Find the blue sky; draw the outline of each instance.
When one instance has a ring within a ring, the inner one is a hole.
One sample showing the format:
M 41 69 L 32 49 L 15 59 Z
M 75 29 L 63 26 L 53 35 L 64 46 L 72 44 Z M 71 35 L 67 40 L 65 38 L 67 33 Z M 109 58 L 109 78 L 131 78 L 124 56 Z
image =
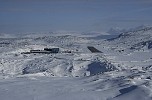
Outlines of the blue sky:
M 109 28 L 114 27 L 126 28 L 133 27 L 145 24 L 148 25 L 152 25 L 152 0 L 0 0 L 0 32 L 10 33 L 31 32 L 38 32 L 59 31 L 78 31 L 82 32 L 99 31 L 99 32 L 108 30 Z

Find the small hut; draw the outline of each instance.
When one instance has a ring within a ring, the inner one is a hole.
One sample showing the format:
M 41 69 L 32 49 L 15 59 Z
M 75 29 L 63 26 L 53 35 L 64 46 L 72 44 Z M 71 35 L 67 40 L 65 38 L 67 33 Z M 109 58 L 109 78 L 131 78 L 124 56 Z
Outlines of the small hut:
M 59 53 L 59 48 L 44 48 L 45 51 L 49 51 L 51 53 Z

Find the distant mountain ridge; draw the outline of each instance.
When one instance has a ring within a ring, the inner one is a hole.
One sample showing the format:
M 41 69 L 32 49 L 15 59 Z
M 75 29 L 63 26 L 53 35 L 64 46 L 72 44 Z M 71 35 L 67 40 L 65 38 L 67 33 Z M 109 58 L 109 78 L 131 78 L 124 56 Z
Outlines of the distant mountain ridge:
M 152 31 L 152 27 L 152 26 L 138 26 L 140 27 L 133 28 L 119 34 L 118 37 L 110 39 L 108 40 L 114 40 L 120 38 L 125 38 L 125 37 L 133 35 L 138 35 L 136 34 L 141 35 L 152 34 L 152 32 L 150 34 L 149 31 Z
M 131 50 L 136 50 L 147 49 L 151 49 L 152 47 L 152 27 L 150 26 L 138 26 L 140 27 L 133 28 L 127 31 L 122 33 L 115 38 L 108 39 L 107 42 L 108 40 L 111 45 L 115 45 L 119 46 L 118 45 L 124 48 L 127 48 Z

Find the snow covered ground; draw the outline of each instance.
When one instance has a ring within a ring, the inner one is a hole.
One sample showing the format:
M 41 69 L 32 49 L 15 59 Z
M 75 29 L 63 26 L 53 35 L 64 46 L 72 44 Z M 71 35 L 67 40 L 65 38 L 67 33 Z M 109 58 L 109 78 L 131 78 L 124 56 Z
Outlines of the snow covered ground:
M 3 100 L 20 100 L 18 99 L 27 100 L 93 100 L 152 100 L 152 72 L 151 74 L 152 68 L 152 39 L 152 28 L 148 26 L 144 26 L 129 30 L 124 32 L 118 36 L 111 39 L 106 40 L 107 36 L 97 33 L 99 34 L 92 33 L 88 34 L 82 33 L 61 33 L 53 32 L 44 34 L 40 33 L 34 34 L 34 33 L 15 36 L 4 35 L 0 35 L 0 99 Z M 21 54 L 24 52 L 28 52 L 33 49 L 38 49 L 42 50 L 47 47 L 47 48 L 56 47 L 60 48 L 60 52 L 56 54 Z M 91 53 L 87 48 L 87 46 L 93 46 L 104 53 Z M 71 53 L 65 53 L 66 50 L 71 51 Z

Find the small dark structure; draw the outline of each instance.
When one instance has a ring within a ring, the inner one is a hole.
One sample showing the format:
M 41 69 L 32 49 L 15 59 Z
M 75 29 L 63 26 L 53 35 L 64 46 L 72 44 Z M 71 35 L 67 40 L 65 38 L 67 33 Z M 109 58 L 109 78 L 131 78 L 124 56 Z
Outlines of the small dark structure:
M 30 52 L 23 52 L 20 54 L 30 54 Z
M 103 53 L 97 49 L 96 48 L 92 46 L 88 46 L 87 48 L 93 53 Z
M 30 50 L 31 53 L 36 52 L 42 51 L 40 50 Z
M 51 52 L 43 50 L 30 50 L 30 53 L 42 53 L 47 54 L 51 53 Z
M 44 48 L 44 52 L 45 51 L 52 53 L 59 53 L 59 48 Z
M 38 53 L 46 54 L 55 53 L 59 53 L 59 48 L 44 48 L 44 50 L 30 50 L 30 52 L 23 52 L 20 54 L 25 54 Z

